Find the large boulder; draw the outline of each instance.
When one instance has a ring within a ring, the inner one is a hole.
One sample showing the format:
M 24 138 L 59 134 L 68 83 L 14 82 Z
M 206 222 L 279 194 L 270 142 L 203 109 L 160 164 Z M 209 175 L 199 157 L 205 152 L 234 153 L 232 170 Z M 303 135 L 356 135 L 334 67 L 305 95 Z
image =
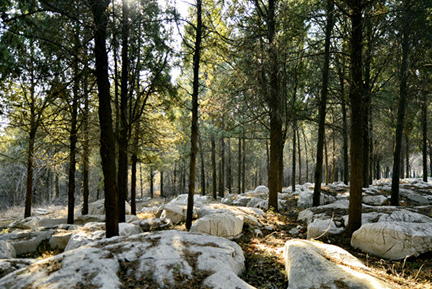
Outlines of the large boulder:
M 14 258 L 16 257 L 16 253 L 15 249 L 9 242 L 2 240 L 0 240 L 0 259 L 5 259 Z
M 231 214 L 235 216 L 240 216 L 244 219 L 244 223 L 245 223 L 251 226 L 261 226 L 261 225 L 258 219 L 264 215 L 264 213 L 261 209 L 255 208 L 244 207 L 236 206 L 231 206 L 223 204 L 211 204 L 201 208 L 198 213 L 199 219 L 207 215 L 220 214 Z
M 395 260 L 403 259 L 412 256 L 417 256 L 426 252 L 432 251 L 432 223 L 420 223 L 398 222 L 380 222 L 376 223 L 369 223 L 364 225 L 358 230 L 354 232 L 351 241 L 351 245 L 355 248 L 359 248 L 371 254 L 384 258 Z
M 323 219 L 317 219 L 308 225 L 307 230 L 307 237 L 308 239 L 328 235 L 335 235 L 343 233 L 345 231 L 345 227 L 343 226 L 343 222 L 339 221 L 335 221 L 331 219 L 321 220 Z
M 16 289 L 21 288 L 40 288 L 48 286 L 52 289 L 61 288 L 144 288 L 174 288 L 186 285 L 190 283 L 199 284 L 203 287 L 210 285 L 210 288 L 236 288 L 237 284 L 243 284 L 237 276 L 245 270 L 243 253 L 239 245 L 224 238 L 178 231 L 162 231 L 160 232 L 139 234 L 128 237 L 118 237 L 94 242 L 76 250 L 66 252 L 38 262 L 10 274 L 0 279 L 0 288 Z M 220 277 L 219 287 L 215 280 Z M 224 287 L 220 287 L 223 281 Z M 242 288 L 254 288 L 243 286 Z
M 300 208 L 307 208 L 312 207 L 313 203 L 313 190 L 311 190 L 307 189 L 307 190 L 302 191 L 299 193 L 299 197 L 297 205 Z M 323 192 L 321 192 L 320 197 L 320 203 L 323 204 L 328 204 L 333 202 L 336 201 L 336 198 Z
M 105 215 L 102 214 L 98 215 L 94 215 L 88 214 L 90 215 L 82 215 L 77 217 L 74 221 L 75 224 L 79 225 L 83 225 L 90 222 L 104 222 L 105 220 Z
M 231 239 L 239 236 L 242 232 L 244 222 L 243 217 L 230 214 L 213 214 L 211 215 L 207 215 L 197 220 L 191 227 L 190 231 L 193 232 L 203 233 L 216 236 L 225 237 Z
M 383 205 L 384 203 L 388 202 L 388 198 L 382 195 L 370 195 L 368 196 L 364 196 L 362 199 L 363 203 L 368 205 L 379 206 Z
M 366 267 L 358 260 L 348 252 L 337 246 L 297 239 L 294 239 L 287 242 L 284 249 L 285 265 L 287 275 L 289 283 L 288 289 L 321 288 L 335 289 L 346 288 L 361 288 L 365 289 L 372 288 L 393 288 L 392 285 L 383 282 L 365 273 Z

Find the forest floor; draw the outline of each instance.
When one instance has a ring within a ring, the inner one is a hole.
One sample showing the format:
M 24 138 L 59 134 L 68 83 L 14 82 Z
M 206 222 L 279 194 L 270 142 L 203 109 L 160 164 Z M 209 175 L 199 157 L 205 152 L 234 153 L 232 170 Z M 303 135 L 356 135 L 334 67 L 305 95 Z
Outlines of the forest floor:
M 292 238 L 306 239 L 307 234 L 305 224 L 297 221 L 297 215 L 300 210 L 296 206 L 297 200 L 293 199 L 291 208 L 280 212 L 267 211 L 260 221 L 264 226 L 260 231 L 246 225 L 240 238 L 234 240 L 242 247 L 246 261 L 246 272 L 240 277 L 255 288 L 266 289 L 287 288 L 288 284 L 285 269 L 285 262 L 283 254 L 285 243 Z M 393 284 L 395 288 L 432 288 L 432 253 L 427 253 L 419 256 L 397 261 L 388 260 L 375 257 L 357 249 L 353 249 L 350 245 L 350 237 L 346 234 L 330 236 L 325 236 L 318 240 L 324 243 L 333 244 L 343 248 L 358 258 L 371 269 L 373 275 L 388 283 Z M 0 227 L 23 217 L 23 208 L 13 208 L 0 214 Z M 65 206 L 51 205 L 39 208 L 40 212 L 47 212 L 43 217 L 66 217 L 67 211 Z M 51 250 L 48 243 L 44 243 L 35 254 L 29 254 L 20 257 L 43 259 L 59 253 Z M 164 201 L 159 199 L 146 202 L 144 206 L 161 205 Z M 301 232 L 294 237 L 287 232 L 296 227 Z M 139 218 L 155 217 L 150 214 L 138 214 Z M 185 224 L 179 224 L 174 229 L 185 230 Z

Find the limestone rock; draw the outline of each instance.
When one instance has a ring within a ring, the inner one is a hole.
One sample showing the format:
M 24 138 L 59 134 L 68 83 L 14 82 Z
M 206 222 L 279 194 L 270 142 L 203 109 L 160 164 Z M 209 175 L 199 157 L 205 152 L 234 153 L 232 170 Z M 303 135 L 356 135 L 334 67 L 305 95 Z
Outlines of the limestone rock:
M 149 219 L 134 221 L 133 224 L 137 225 L 145 232 L 157 230 L 164 228 L 168 226 L 172 225 L 170 220 L 169 219 L 155 218 L 151 218 Z
M 0 234 L 0 240 L 4 240 L 9 242 L 14 248 L 17 256 L 21 255 L 26 253 L 35 252 L 40 244 L 44 240 L 48 240 L 55 231 L 40 231 L 36 232 L 24 232 L 16 233 Z
M 39 222 L 41 218 L 36 216 L 31 216 L 33 217 L 28 217 L 22 220 L 16 221 L 8 225 L 9 228 L 22 229 L 34 229 L 38 227 L 39 226 Z
M 66 252 L 38 262 L 3 277 L 0 281 L 0 288 L 16 289 L 21 288 L 45 288 L 48 283 L 50 289 L 71 288 L 98 288 L 117 289 L 123 286 L 119 277 L 137 281 L 136 285 L 148 285 L 152 288 L 169 288 L 184 287 L 190 282 L 198 282 L 194 276 L 210 275 L 201 285 L 202 288 L 207 285 L 214 288 L 237 288 L 252 289 L 236 277 L 245 270 L 243 253 L 239 245 L 224 238 L 178 231 L 162 231 L 153 233 L 146 233 L 125 237 L 117 237 L 94 242 L 76 250 Z
M 143 232 L 141 228 L 137 225 L 128 223 L 120 223 L 118 224 L 119 228 L 119 235 L 122 236 L 129 236 L 142 233 Z
M 265 185 L 261 185 L 257 187 L 256 187 L 254 191 L 255 194 L 268 194 L 269 192 L 269 191 L 268 187 L 264 186 Z
M 101 214 L 102 215 L 82 215 L 77 217 L 74 221 L 75 224 L 79 225 L 83 225 L 90 222 L 105 222 L 105 215 Z
M 243 225 L 244 221 L 242 217 L 229 214 L 214 214 L 210 215 L 207 215 L 197 220 L 192 226 L 190 230 L 192 232 L 197 232 L 217 236 L 229 238 L 234 238 L 238 236 L 242 233 Z
M 70 237 L 70 238 L 67 245 L 64 250 L 65 252 L 68 251 L 81 247 L 95 241 L 103 239 L 105 236 L 105 231 L 99 231 L 91 232 L 79 231 L 75 233 Z
M 324 220 L 318 219 L 317 219 L 308 225 L 307 230 L 307 237 L 308 239 L 313 238 L 315 238 L 322 235 L 324 236 L 329 234 L 330 235 L 335 235 L 340 234 L 345 231 L 345 227 L 341 226 L 341 224 L 340 223 L 338 227 L 333 220 L 329 219 Z
M 63 232 L 58 232 L 52 235 L 49 241 L 51 248 L 55 250 L 57 249 L 60 250 L 64 250 L 66 247 L 69 241 L 69 240 L 73 233 L 70 231 L 61 231 Z
M 364 196 L 363 199 L 363 203 L 370 205 L 376 206 L 380 206 L 384 204 L 384 203 L 388 201 L 387 197 L 386 197 L 382 195 L 374 195 L 372 196 Z
M 88 206 L 88 214 L 91 215 L 104 215 L 105 213 L 105 200 L 103 199 L 101 199 L 94 202 L 89 203 Z M 131 214 L 131 208 L 130 206 L 126 201 L 125 206 L 125 210 L 126 214 Z
M 365 273 L 366 269 L 364 265 L 348 252 L 337 246 L 297 239 L 294 239 L 287 242 L 284 249 L 285 265 L 287 275 L 289 282 L 288 289 L 319 288 L 339 289 L 340 288 L 361 288 L 365 289 L 372 288 L 394 288 L 389 284 L 381 281 Z M 362 272 L 356 270 L 360 268 Z
M 15 249 L 9 242 L 2 240 L 0 240 L 0 259 L 5 259 L 14 258 L 16 257 L 16 253 Z
M 417 256 L 426 252 L 432 251 L 432 223 L 420 223 L 398 222 L 380 222 L 376 223 L 371 223 L 363 225 L 360 229 L 354 232 L 351 241 L 351 245 L 355 248 L 359 248 L 369 253 L 385 258 L 394 260 L 403 259 L 408 256 Z

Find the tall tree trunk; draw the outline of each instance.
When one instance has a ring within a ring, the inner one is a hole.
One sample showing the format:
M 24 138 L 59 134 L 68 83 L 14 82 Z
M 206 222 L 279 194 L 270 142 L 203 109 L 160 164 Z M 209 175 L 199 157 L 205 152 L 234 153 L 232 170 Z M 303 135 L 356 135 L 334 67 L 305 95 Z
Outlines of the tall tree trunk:
M 211 159 L 212 165 L 211 163 L 212 171 L 212 195 L 215 200 L 217 197 L 217 179 L 216 160 L 216 144 L 214 135 L 212 133 L 211 138 Z
M 363 93 L 362 64 L 363 34 L 362 30 L 363 22 L 362 10 L 363 6 L 363 1 L 350 1 L 351 15 L 351 61 L 350 65 L 351 71 L 350 96 L 351 104 L 351 157 L 350 190 L 348 232 L 350 235 L 361 226 L 362 200 L 362 171 L 363 149 L 363 142 L 357 140 L 361 139 L 363 131 Z
M 246 169 L 245 171 L 246 165 L 246 144 L 245 137 L 243 134 L 242 141 L 243 152 L 242 157 L 242 192 L 245 192 L 246 190 Z
M 241 188 L 242 164 L 242 144 L 241 135 L 239 135 L 238 142 L 238 194 L 241 194 L 242 192 Z
M 228 190 L 229 194 L 232 194 L 232 170 L 231 149 L 231 139 L 232 138 L 228 137 L 228 157 L 227 178 L 227 182 Z
M 345 96 L 343 94 L 342 97 L 342 104 L 343 124 L 343 132 L 342 130 L 343 138 L 343 182 L 347 185 L 348 185 L 349 179 L 349 175 L 348 154 L 348 132 L 347 117 L 345 100 Z
M 128 72 L 129 60 L 128 56 L 129 36 L 129 23 L 128 16 L 129 12 L 127 0 L 122 0 L 122 49 L 121 54 L 122 62 L 121 83 L 120 106 L 120 124 L 118 140 L 119 147 L 118 154 L 118 173 L 117 177 L 118 187 L 118 206 L 119 222 L 125 222 L 125 205 L 127 198 L 128 159 L 127 157 L 128 143 L 128 123 L 127 119 L 128 113 Z
M 327 0 L 326 17 L 327 20 L 325 32 L 325 45 L 324 58 L 323 71 L 321 93 L 321 97 L 319 105 L 319 120 L 318 135 L 317 150 L 315 171 L 314 180 L 315 185 L 314 187 L 313 202 L 313 206 L 320 206 L 320 198 L 322 178 L 323 154 L 323 149 L 325 138 L 325 130 L 326 108 L 328 92 L 329 73 L 330 55 L 330 48 L 331 36 L 334 24 L 333 17 L 334 5 L 333 0 Z
M 90 153 L 89 130 L 89 111 L 88 82 L 87 75 L 85 75 L 84 80 L 84 100 L 83 123 L 83 134 L 84 138 L 83 143 L 83 204 L 82 215 L 88 215 L 89 191 L 89 161 Z
M 425 92 L 423 92 L 422 97 L 422 114 L 421 118 L 422 132 L 422 157 L 423 177 L 423 181 L 425 182 L 429 181 L 427 179 L 428 175 L 427 160 L 427 96 Z
M 297 141 L 298 159 L 298 164 L 299 170 L 298 181 L 299 185 L 302 185 L 302 170 L 301 153 L 301 146 L 299 132 L 297 128 L 296 132 L 297 136 Z
M 74 224 L 75 189 L 76 157 L 76 149 L 78 128 L 77 126 L 78 104 L 79 97 L 78 92 L 79 87 L 78 76 L 78 61 L 77 57 L 79 44 L 78 25 L 76 23 L 75 32 L 75 39 L 74 44 L 75 56 L 76 58 L 73 64 L 73 68 L 75 77 L 73 88 L 72 104 L 71 109 L 71 125 L 69 138 L 70 142 L 69 153 L 69 161 L 68 184 L 68 211 L 67 224 Z
M 309 180 L 309 159 L 307 143 L 307 140 L 304 129 L 302 126 L 302 133 L 304 141 L 305 154 L 306 170 L 306 181 L 308 184 Z
M 225 141 L 223 136 L 222 136 L 220 141 L 220 145 L 221 153 L 219 167 L 219 197 L 223 198 L 224 197 L 225 183 Z
M 324 138 L 324 149 L 325 165 L 325 173 L 326 185 L 330 184 L 329 183 L 329 170 L 328 153 L 328 146 L 326 138 Z
M 144 194 L 143 185 L 143 175 L 142 170 L 142 166 L 140 163 L 139 167 L 140 171 L 140 195 L 142 199 L 143 197 L 143 192 Z
M 31 129 L 29 135 L 28 155 L 27 158 L 27 177 L 26 190 L 25 211 L 24 218 L 30 217 L 31 215 L 32 198 L 33 182 L 33 173 L 34 151 L 34 146 L 36 134 L 36 127 L 32 127 L 35 125 L 31 125 Z
M 204 197 L 206 194 L 206 183 L 205 168 L 204 157 L 204 153 L 203 149 L 202 142 L 201 134 L 198 134 L 198 140 L 200 156 L 201 164 L 201 193 Z
M 161 198 L 165 197 L 164 194 L 164 173 L 161 169 L 160 174 L 160 196 Z
M 296 190 L 296 150 L 297 146 L 296 145 L 296 123 L 294 119 L 293 124 L 293 136 L 292 143 L 293 141 L 292 154 L 292 191 L 295 192 Z
M 283 143 L 282 136 L 282 115 L 279 89 L 278 70 L 278 62 L 276 42 L 275 38 L 276 32 L 276 22 L 275 18 L 276 0 L 269 0 L 267 14 L 267 35 L 270 47 L 269 50 L 269 82 L 270 88 L 268 100 L 270 121 L 270 162 L 268 186 L 269 188 L 269 204 L 268 208 L 278 209 L 279 168 L 281 153 L 281 147 Z
M 194 52 L 193 59 L 193 81 L 192 104 L 192 113 L 191 136 L 191 150 L 189 172 L 189 180 L 188 201 L 186 221 L 186 229 L 190 230 L 192 222 L 193 208 L 194 197 L 195 191 L 195 172 L 197 148 L 198 128 L 198 107 L 199 85 L 200 52 L 201 48 L 202 32 L 202 26 L 201 11 L 202 1 L 200 0 L 196 0 L 197 7 L 197 21 L 196 28 Z
M 410 175 L 410 170 L 409 153 L 409 139 L 408 134 L 405 134 L 405 136 L 406 142 L 405 140 L 406 147 L 405 145 L 406 151 L 406 155 L 405 153 L 406 159 L 406 177 L 408 178 L 412 177 Z
M 396 129 L 396 141 L 394 153 L 392 182 L 391 201 L 391 205 L 395 206 L 399 206 L 399 193 L 400 163 L 401 146 L 404 123 L 405 112 L 407 92 L 407 81 L 409 65 L 409 54 L 410 44 L 409 40 L 410 32 L 410 10 L 411 0 L 403 0 L 402 3 L 403 7 L 402 24 L 402 61 L 399 92 L 399 99 L 397 120 Z
M 101 155 L 104 178 L 105 204 L 106 220 L 106 237 L 118 236 L 118 198 L 116 184 L 115 144 L 114 135 L 112 125 L 112 114 L 110 102 L 111 100 L 109 89 L 110 89 L 108 73 L 108 57 L 106 47 L 106 34 L 107 20 L 106 9 L 111 1 L 89 0 L 91 7 L 95 25 L 94 28 L 95 53 L 96 61 L 96 74 L 99 98 L 99 115 L 101 135 L 100 140 L 101 147 L 100 151 Z
M 131 163 L 131 213 L 132 215 L 136 215 L 136 185 L 137 179 L 136 181 L 137 167 L 138 159 L 137 155 L 138 151 L 139 135 L 139 121 L 137 121 L 135 125 L 132 148 Z M 141 185 L 142 188 L 142 183 Z M 141 181 L 142 182 L 142 178 Z
M 336 167 L 336 160 L 335 143 L 335 132 L 333 128 L 332 135 L 332 183 L 336 182 L 335 181 Z
M 154 166 L 150 165 L 150 198 L 153 199 L 154 197 L 154 172 L 153 167 Z M 183 184 L 184 186 L 184 183 Z

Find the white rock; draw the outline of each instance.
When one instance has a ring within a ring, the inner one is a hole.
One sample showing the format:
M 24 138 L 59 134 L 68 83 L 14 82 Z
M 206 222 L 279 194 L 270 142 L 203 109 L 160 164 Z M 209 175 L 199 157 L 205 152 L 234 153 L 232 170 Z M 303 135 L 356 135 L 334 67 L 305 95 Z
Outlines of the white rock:
M 83 227 L 84 230 L 87 231 L 91 232 L 105 230 L 106 225 L 105 222 L 88 222 L 90 223 L 86 223 Z
M 40 227 L 51 228 L 55 227 L 59 225 L 65 224 L 67 223 L 67 219 L 65 218 L 44 218 L 39 220 L 39 225 Z
M 83 225 L 90 222 L 105 222 L 105 215 L 80 215 L 82 216 L 78 216 L 74 221 L 75 224 L 79 225 Z
M 335 235 L 340 234 L 345 231 L 345 227 L 338 227 L 334 224 L 336 223 L 330 219 L 324 220 L 317 219 L 308 225 L 307 230 L 307 237 L 308 239 L 313 238 L 315 238 L 322 235 L 322 236 L 329 235 Z
M 15 249 L 9 242 L 2 240 L 0 240 L 0 259 L 5 259 L 14 258 L 16 257 L 16 253 Z
M 152 218 L 148 219 L 140 220 L 132 222 L 134 224 L 139 226 L 144 232 L 156 230 L 164 228 L 168 226 L 172 225 L 170 220 L 168 219 L 155 218 Z
M 23 288 L 97 288 L 115 289 L 120 288 L 121 283 L 117 275 L 119 268 L 119 262 L 113 257 L 111 252 L 96 248 L 82 248 L 82 249 L 57 255 L 48 259 L 42 260 L 27 267 L 14 272 L 0 279 L 0 288 L 18 289 Z
M 353 269 L 357 268 L 366 269 L 364 265 L 348 252 L 336 246 L 296 239 L 287 242 L 284 249 L 285 265 L 287 275 L 289 282 L 288 289 L 313 288 L 327 288 L 331 289 L 348 288 L 393 288 L 392 286 L 364 273 L 358 272 Z
M 66 247 L 65 248 L 65 252 L 68 251 L 81 247 L 95 241 L 103 239 L 105 236 L 105 231 L 98 231 L 92 232 L 78 231 L 71 236 Z
M 168 203 L 163 206 L 163 210 L 161 216 L 161 218 L 165 218 L 170 219 L 173 224 L 177 224 L 181 222 L 186 220 L 187 207 L 183 205 L 180 205 L 172 203 Z
M 417 203 L 421 205 L 426 205 L 431 203 L 428 199 L 423 196 L 419 194 L 414 193 L 412 194 L 407 195 L 407 196 L 408 199 Z
M 232 204 L 236 206 L 246 206 L 249 202 L 251 199 L 250 197 L 242 196 L 241 195 L 239 196 L 234 200 Z
M 7 238 L 9 243 L 15 248 L 16 254 L 18 256 L 26 253 L 35 252 L 40 244 L 44 240 L 49 240 L 54 231 L 41 231 L 39 232 L 26 232 L 15 234 L 4 234 L 1 238 Z
M 192 226 L 190 230 L 192 232 L 204 233 L 210 235 L 223 237 L 230 238 L 234 238 L 238 236 L 242 233 L 243 225 L 244 221 L 242 216 L 235 216 L 231 214 L 214 214 L 212 215 L 207 215 L 197 220 Z
M 263 201 L 264 201 L 263 199 L 255 197 L 253 197 L 253 198 L 249 200 L 249 202 L 245 205 L 248 207 L 256 207 L 257 205 L 258 204 Z
M 364 196 L 362 199 L 363 203 L 370 205 L 379 206 L 383 205 L 387 200 L 387 197 L 386 197 L 382 195 L 374 195 L 372 196 Z
M 182 194 L 177 197 L 177 198 L 174 199 L 169 203 L 177 205 L 187 206 L 188 200 L 188 194 Z M 209 198 L 206 196 L 202 196 L 195 194 L 194 197 L 194 207 L 199 207 L 205 204 L 209 203 Z
M 137 225 L 128 223 L 120 223 L 118 224 L 119 230 L 119 235 L 122 236 L 129 236 L 142 233 L 143 232 L 141 228 Z
M 104 215 L 105 213 L 105 200 L 103 199 L 101 199 L 94 202 L 89 203 L 88 206 L 88 214 L 91 215 Z M 125 210 L 126 214 L 131 214 L 131 208 L 127 201 L 126 203 L 125 201 Z
M 269 189 L 265 186 L 263 185 L 259 185 L 261 186 L 256 187 L 254 191 L 255 194 L 265 194 L 269 193 Z
M 299 193 L 299 197 L 298 201 L 297 206 L 301 208 L 308 208 L 312 206 L 313 202 L 313 190 L 304 190 Z M 320 197 L 320 204 L 327 204 L 336 201 L 336 198 L 334 197 L 321 192 Z
M 9 228 L 26 229 L 34 229 L 38 227 L 39 226 L 39 222 L 41 218 L 36 216 L 31 216 L 33 217 L 28 217 L 22 220 L 16 221 L 8 225 Z
M 352 237 L 351 244 L 354 248 L 359 248 L 365 251 L 378 256 L 394 260 L 403 259 L 409 256 L 417 256 L 426 252 L 432 251 L 432 223 L 419 223 L 397 222 L 381 222 L 377 223 L 371 223 L 363 225 L 359 230 L 355 231 Z
M 51 248 L 55 250 L 57 249 L 60 250 L 64 250 L 66 247 L 68 243 L 71 236 L 72 236 L 73 232 L 69 231 L 65 231 L 63 232 L 59 232 L 52 235 L 49 241 Z
M 229 288 L 242 289 L 254 289 L 256 288 L 252 286 L 247 283 L 238 277 L 235 273 L 230 270 L 221 270 L 212 275 L 208 277 L 204 280 L 203 285 L 215 289 L 225 289 Z
M 243 217 L 245 223 L 252 226 L 261 226 L 257 218 L 262 217 L 264 213 L 261 209 L 255 208 L 244 207 L 236 206 L 231 206 L 223 204 L 211 204 L 201 208 L 198 213 L 199 217 L 203 217 L 207 215 L 218 214 L 231 214 L 235 216 L 239 216 Z

